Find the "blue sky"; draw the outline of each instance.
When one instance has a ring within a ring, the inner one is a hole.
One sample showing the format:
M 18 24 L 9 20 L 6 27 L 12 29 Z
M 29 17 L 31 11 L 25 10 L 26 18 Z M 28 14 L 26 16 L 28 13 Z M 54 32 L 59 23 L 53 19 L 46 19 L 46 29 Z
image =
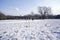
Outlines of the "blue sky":
M 4 14 L 9 15 L 21 15 L 30 14 L 33 10 L 34 13 L 38 13 L 38 12 L 37 9 L 38 11 L 38 6 L 45 6 L 53 8 L 52 9 L 52 13 L 56 14 L 60 14 L 60 0 L 0 0 L 0 12 L 1 10 Z

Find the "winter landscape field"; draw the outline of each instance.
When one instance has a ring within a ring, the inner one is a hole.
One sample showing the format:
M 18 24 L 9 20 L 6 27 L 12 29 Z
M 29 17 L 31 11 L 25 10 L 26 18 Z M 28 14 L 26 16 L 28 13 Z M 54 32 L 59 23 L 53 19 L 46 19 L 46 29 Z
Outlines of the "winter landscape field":
M 60 40 L 60 19 L 45 19 L 43 20 L 0 20 L 0 40 Z

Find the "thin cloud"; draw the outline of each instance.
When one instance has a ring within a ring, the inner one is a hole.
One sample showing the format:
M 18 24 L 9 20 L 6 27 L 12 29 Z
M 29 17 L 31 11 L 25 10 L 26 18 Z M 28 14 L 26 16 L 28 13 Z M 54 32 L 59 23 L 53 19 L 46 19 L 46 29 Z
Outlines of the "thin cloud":
M 19 11 L 19 8 L 14 8 L 18 11 Z

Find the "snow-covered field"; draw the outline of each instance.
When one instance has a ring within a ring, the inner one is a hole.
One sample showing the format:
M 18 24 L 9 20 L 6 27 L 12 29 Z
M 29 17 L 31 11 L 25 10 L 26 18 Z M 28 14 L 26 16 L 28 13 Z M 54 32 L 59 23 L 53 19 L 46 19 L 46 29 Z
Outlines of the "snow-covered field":
M 44 20 L 0 20 L 0 40 L 60 40 L 60 19 L 46 19 Z

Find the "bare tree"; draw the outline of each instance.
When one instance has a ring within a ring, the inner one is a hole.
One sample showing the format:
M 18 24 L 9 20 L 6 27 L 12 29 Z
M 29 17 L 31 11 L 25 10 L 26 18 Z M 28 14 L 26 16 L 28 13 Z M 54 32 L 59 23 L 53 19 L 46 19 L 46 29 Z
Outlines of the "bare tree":
M 49 7 L 38 7 L 38 11 L 40 14 L 41 15 L 41 19 L 48 18 L 47 16 L 51 14 L 51 8 Z
M 6 16 L 1 12 L 0 12 L 0 16 Z
M 0 20 L 5 18 L 5 16 L 1 11 L 0 14 Z
M 31 15 L 34 15 L 34 12 L 31 12 Z

